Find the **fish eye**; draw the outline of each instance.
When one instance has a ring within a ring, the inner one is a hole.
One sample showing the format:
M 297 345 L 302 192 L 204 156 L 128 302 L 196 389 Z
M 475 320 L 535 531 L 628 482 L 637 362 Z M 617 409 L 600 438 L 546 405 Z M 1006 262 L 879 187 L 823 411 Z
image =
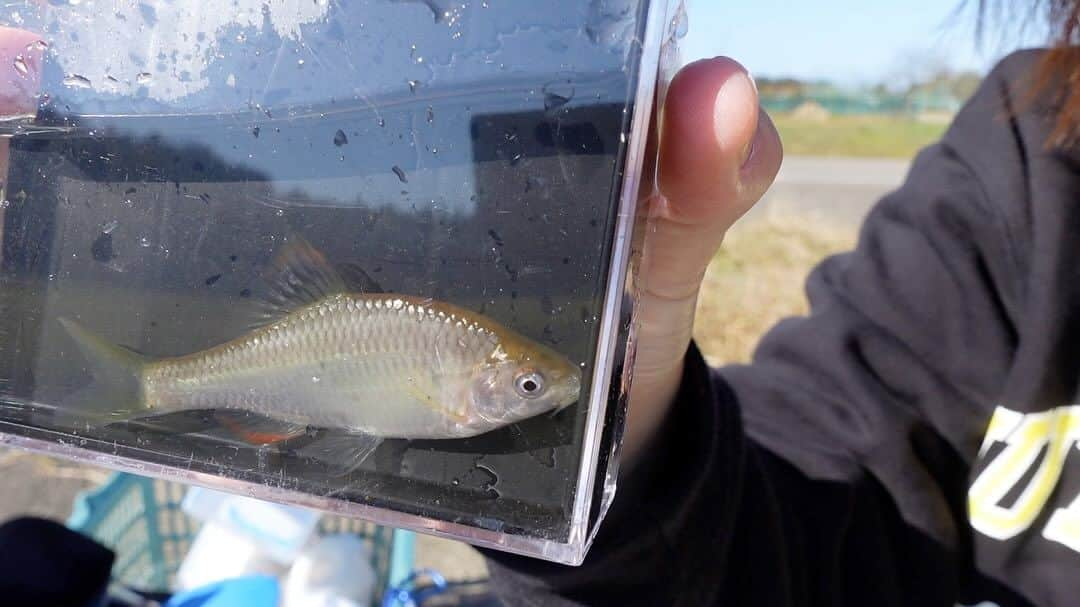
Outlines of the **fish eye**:
M 534 371 L 530 371 L 518 375 L 515 379 L 515 389 L 518 395 L 524 398 L 536 398 L 543 394 L 544 390 L 544 379 L 542 375 Z

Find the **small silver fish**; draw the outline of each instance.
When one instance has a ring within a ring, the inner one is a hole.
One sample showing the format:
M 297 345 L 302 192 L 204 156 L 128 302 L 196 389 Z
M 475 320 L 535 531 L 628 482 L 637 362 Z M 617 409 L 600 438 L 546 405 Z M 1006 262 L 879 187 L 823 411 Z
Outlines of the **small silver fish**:
M 343 430 L 350 435 L 367 437 L 369 452 L 380 438 L 440 439 L 469 437 L 572 404 L 579 399 L 581 371 L 562 355 L 482 315 L 447 303 L 396 294 L 348 292 L 341 277 L 314 249 L 302 244 L 291 246 L 280 262 L 281 278 L 273 299 L 278 308 L 300 303 L 288 313 L 225 344 L 184 356 L 153 360 L 103 340 L 68 318 L 59 319 L 87 360 L 95 382 L 71 407 L 121 420 L 198 408 L 253 413 L 300 429 L 310 426 Z

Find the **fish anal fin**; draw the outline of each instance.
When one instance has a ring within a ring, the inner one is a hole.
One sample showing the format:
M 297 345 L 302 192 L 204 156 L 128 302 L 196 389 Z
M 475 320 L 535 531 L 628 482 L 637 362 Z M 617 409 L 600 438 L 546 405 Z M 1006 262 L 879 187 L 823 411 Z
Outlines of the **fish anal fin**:
M 219 410 L 214 412 L 214 416 L 223 428 L 242 440 L 253 445 L 262 445 L 278 443 L 307 434 L 307 426 L 276 420 L 242 411 Z

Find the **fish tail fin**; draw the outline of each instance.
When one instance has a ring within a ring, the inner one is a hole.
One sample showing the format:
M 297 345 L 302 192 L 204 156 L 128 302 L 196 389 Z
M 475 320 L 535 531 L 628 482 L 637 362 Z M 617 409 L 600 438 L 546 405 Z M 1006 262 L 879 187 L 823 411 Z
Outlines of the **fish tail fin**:
M 119 421 L 130 419 L 149 412 L 149 407 L 143 396 L 142 379 L 144 369 L 150 359 L 124 347 L 111 343 L 92 333 L 76 322 L 67 318 L 60 318 L 59 322 L 71 337 L 84 357 L 94 381 L 87 387 L 76 392 L 63 402 L 63 406 L 70 411 L 88 415 L 109 417 Z

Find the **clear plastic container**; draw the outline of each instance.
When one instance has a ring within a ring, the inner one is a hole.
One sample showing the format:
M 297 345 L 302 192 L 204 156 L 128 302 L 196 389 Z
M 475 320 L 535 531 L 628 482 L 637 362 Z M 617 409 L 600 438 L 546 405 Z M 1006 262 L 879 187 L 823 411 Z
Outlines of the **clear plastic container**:
M 635 215 L 641 175 L 653 165 L 643 155 L 661 62 L 669 64 L 682 7 L 661 0 L 421 1 L 237 0 L 233 2 L 52 0 L 8 3 L 0 14 L 0 60 L 3 193 L 0 197 L 0 430 L 3 442 L 108 466 L 364 518 L 566 563 L 579 563 L 612 495 L 632 349 L 633 281 L 627 278 L 643 230 Z M 476 361 L 446 354 L 497 345 Z M 446 321 L 446 333 L 424 333 L 420 320 Z M 389 308 L 405 317 L 389 330 Z

